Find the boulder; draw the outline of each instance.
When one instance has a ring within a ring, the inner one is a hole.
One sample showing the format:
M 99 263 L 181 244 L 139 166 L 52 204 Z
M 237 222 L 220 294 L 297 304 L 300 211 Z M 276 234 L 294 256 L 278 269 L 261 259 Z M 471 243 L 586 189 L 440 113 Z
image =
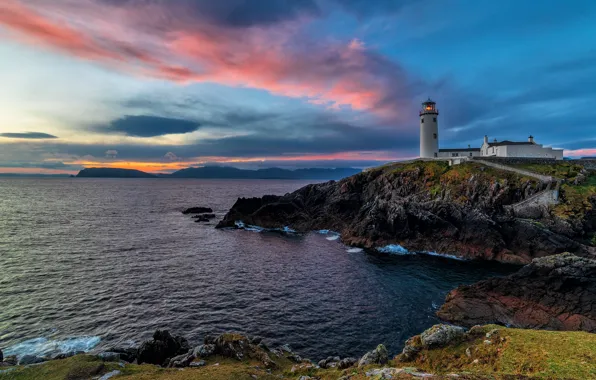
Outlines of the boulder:
M 112 347 L 107 351 L 119 354 L 121 360 L 125 361 L 126 362 L 131 363 L 135 361 L 138 355 L 138 348 L 130 347 L 126 348 L 120 347 Z
M 439 347 L 443 347 L 454 341 L 454 340 L 462 338 L 465 334 L 465 330 L 461 327 L 454 326 L 450 325 L 440 324 L 441 325 L 436 325 L 424 331 L 420 336 L 421 342 L 424 347 L 429 348 Z
M 167 367 L 172 368 L 181 368 L 188 367 L 192 361 L 193 362 L 196 358 L 196 357 L 193 352 L 189 352 L 189 353 L 182 354 L 175 357 L 171 359 Z
M 401 361 L 410 361 L 414 360 L 422 349 L 426 349 L 444 347 L 464 338 L 466 334 L 465 330 L 460 327 L 442 324 L 438 324 L 426 330 L 421 334 L 408 339 L 406 342 L 400 358 Z
M 380 364 L 382 365 L 388 363 L 388 352 L 385 345 L 379 344 L 376 349 L 367 353 L 360 359 L 358 363 L 358 367 L 361 367 L 372 364 Z
M 215 344 L 216 338 L 217 340 L 217 336 L 213 335 L 206 335 L 204 338 L 204 344 Z
M 347 357 L 349 358 L 345 358 L 339 361 L 337 368 L 340 370 L 346 369 L 355 365 L 358 361 L 358 359 L 357 358 Z
M 211 208 L 207 207 L 193 207 L 186 209 L 181 213 L 186 214 L 197 214 L 208 213 L 212 213 L 213 211 Z
M 468 286 L 462 286 L 450 292 L 445 303 L 437 313 L 441 319 L 461 325 L 468 326 L 483 324 L 497 324 L 520 328 L 559 330 L 581 330 L 596 333 L 596 280 L 596 260 L 577 256 L 569 253 L 562 254 L 535 259 L 531 263 L 512 275 L 500 278 L 493 278 Z
M 213 344 L 205 344 L 194 347 L 193 354 L 197 357 L 205 358 L 211 356 L 215 353 L 215 345 Z
M 154 334 L 152 340 L 145 341 L 140 347 L 138 351 L 137 360 L 139 364 L 146 363 L 167 366 L 170 358 L 186 353 L 191 349 L 186 339 L 179 336 L 172 337 L 168 331 L 164 330 L 157 330 Z
M 72 357 L 76 355 L 83 354 L 86 352 L 82 351 L 69 351 L 71 352 L 61 353 L 56 355 L 51 358 L 53 360 L 61 360 Z
M 9 365 L 14 366 L 18 364 L 18 360 L 17 356 L 13 355 L 11 355 L 4 358 L 4 363 L 8 363 Z
M 26 365 L 42 363 L 46 361 L 46 359 L 37 356 L 31 355 L 25 355 L 20 359 L 18 364 L 21 365 Z
M 226 333 L 221 335 L 215 339 L 214 346 L 215 344 L 215 354 L 239 360 L 244 360 L 249 358 L 257 360 L 263 363 L 267 368 L 276 367 L 277 365 L 262 348 L 257 345 L 251 344 L 248 338 L 242 335 Z

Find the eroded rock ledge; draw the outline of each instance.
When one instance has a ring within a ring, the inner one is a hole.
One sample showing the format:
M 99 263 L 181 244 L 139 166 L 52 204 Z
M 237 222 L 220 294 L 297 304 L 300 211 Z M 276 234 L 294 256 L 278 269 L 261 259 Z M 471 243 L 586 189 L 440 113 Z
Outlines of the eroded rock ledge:
M 579 257 L 569 253 L 558 255 L 536 259 L 516 273 L 506 277 L 489 279 L 470 286 L 462 286 L 450 292 L 445 303 L 437 313 L 441 319 L 460 325 L 471 326 L 478 324 L 495 323 L 514 327 L 559 330 L 581 330 L 596 333 L 596 260 Z
M 594 249 L 587 240 L 596 225 L 596 212 L 583 213 L 578 220 L 562 220 L 546 209 L 535 210 L 537 217 L 533 220 L 516 218 L 509 213 L 506 206 L 521 202 L 549 186 L 534 179 L 472 163 L 451 167 L 442 162 L 413 162 L 415 163 L 382 167 L 341 180 L 307 186 L 284 196 L 265 196 L 261 198 L 240 198 L 219 224 L 219 228 L 234 227 L 237 221 L 266 228 L 281 228 L 288 226 L 299 232 L 328 229 L 340 232 L 343 243 L 364 248 L 381 247 L 390 244 L 399 244 L 412 251 L 428 251 L 456 255 L 464 258 L 492 260 L 526 265 L 534 258 L 570 251 L 585 256 L 594 255 Z M 590 200 L 592 209 L 596 210 L 596 195 Z

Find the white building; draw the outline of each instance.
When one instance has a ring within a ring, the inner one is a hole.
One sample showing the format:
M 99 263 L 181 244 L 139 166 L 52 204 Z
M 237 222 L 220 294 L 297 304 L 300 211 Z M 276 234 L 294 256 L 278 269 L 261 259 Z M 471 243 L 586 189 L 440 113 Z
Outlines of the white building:
M 472 148 L 469 144 L 467 148 L 443 149 L 439 149 L 438 111 L 436 108 L 436 103 L 429 98 L 426 102 L 422 103 L 422 109 L 419 114 L 420 116 L 420 158 L 446 158 L 469 157 L 509 157 L 532 158 L 542 158 L 563 160 L 563 150 L 544 146 L 535 142 L 533 136 L 530 136 L 527 141 L 518 142 L 506 140 L 500 142 L 495 139 L 492 143 L 488 141 L 488 136 L 484 136 L 484 142 L 480 148 Z

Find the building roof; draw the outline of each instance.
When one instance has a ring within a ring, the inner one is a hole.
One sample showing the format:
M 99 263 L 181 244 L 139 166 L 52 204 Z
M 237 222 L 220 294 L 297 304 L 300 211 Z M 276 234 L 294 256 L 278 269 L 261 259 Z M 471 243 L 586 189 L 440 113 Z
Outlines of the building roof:
M 498 146 L 515 145 L 535 145 L 535 143 L 534 142 L 524 141 L 520 142 L 516 142 L 505 140 L 504 141 L 498 142 L 489 142 L 488 145 L 490 147 Z
M 460 149 L 455 148 L 453 149 L 439 149 L 439 152 L 479 152 L 482 150 L 479 148 L 458 148 Z

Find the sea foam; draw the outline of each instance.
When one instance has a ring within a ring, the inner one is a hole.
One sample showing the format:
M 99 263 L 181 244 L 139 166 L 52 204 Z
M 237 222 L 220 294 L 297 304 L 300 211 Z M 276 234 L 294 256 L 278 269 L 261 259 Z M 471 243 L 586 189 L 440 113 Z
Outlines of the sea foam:
M 297 232 L 293 229 L 289 228 L 291 227 L 286 226 L 282 228 L 266 228 L 254 225 L 250 225 L 246 224 L 242 221 L 236 221 L 235 224 L 236 228 L 246 230 L 244 231 L 259 232 L 281 232 L 287 234 L 296 234 Z
M 76 352 L 80 351 L 87 352 L 91 350 L 99 344 L 101 340 L 101 338 L 97 336 L 81 336 L 79 337 L 72 337 L 61 340 L 52 340 L 42 337 L 27 340 L 15 345 L 9 347 L 3 350 L 5 357 L 7 356 L 16 355 L 19 359 L 26 355 L 30 355 L 42 357 L 49 356 L 53 356 L 62 353 Z
M 386 253 L 394 255 L 414 255 L 418 254 L 427 255 L 445 258 L 461 261 L 466 261 L 463 258 L 453 255 L 434 252 L 428 251 L 410 251 L 402 246 L 395 244 L 391 244 L 383 247 L 376 248 L 376 250 L 382 253 Z

